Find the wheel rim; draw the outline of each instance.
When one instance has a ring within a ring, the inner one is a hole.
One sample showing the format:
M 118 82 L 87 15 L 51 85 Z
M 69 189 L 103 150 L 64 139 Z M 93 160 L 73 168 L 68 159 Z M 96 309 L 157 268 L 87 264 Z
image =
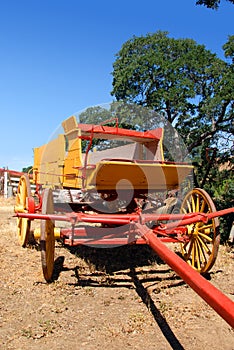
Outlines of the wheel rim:
M 185 243 L 181 245 L 182 254 L 185 261 L 200 273 L 206 273 L 211 269 L 215 262 L 218 252 L 220 237 L 218 230 L 219 224 L 219 220 L 216 218 L 209 220 L 207 223 L 197 222 L 193 224 L 187 225 L 188 234 L 189 240 Z M 181 211 L 183 214 L 199 212 L 200 213 L 210 213 L 216 211 L 215 205 L 207 192 L 201 189 L 194 189 L 187 194 L 182 203 L 181 207 Z
M 22 213 L 28 213 L 27 200 L 27 198 L 31 196 L 31 192 L 30 183 L 29 179 L 27 175 L 22 175 L 20 179 L 17 191 L 16 199 L 15 212 Z M 25 247 L 28 241 L 28 239 L 30 231 L 30 220 L 26 218 L 17 218 L 17 229 L 18 237 L 21 247 Z
M 42 268 L 44 277 L 47 282 L 51 282 L 52 280 L 54 264 L 54 254 L 55 244 L 54 229 L 55 225 L 53 220 L 41 220 L 41 236 L 40 240 L 41 252 L 41 256 Z M 45 189 L 43 197 L 42 210 L 42 214 L 54 214 L 54 208 L 52 190 L 50 189 Z

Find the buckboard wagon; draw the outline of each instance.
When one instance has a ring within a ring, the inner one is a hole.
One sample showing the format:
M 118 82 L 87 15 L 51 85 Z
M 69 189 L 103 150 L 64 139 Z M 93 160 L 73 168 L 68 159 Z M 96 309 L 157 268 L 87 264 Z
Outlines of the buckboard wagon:
M 182 198 L 178 197 L 179 190 L 185 180 L 192 174 L 193 166 L 187 163 L 165 161 L 163 151 L 163 128 L 143 132 L 125 129 L 115 126 L 79 124 L 73 115 L 62 123 L 64 132 L 48 143 L 34 150 L 33 181 L 37 190 L 32 194 L 28 175 L 23 175 L 20 180 L 16 197 L 15 213 L 20 244 L 25 248 L 31 233 L 40 243 L 42 268 L 45 280 L 50 283 L 53 279 L 55 240 L 59 239 L 67 246 L 88 245 L 106 247 L 130 244 L 147 244 L 190 286 L 234 328 L 234 303 L 205 279 L 202 275 L 208 272 L 214 264 L 217 256 L 220 241 L 218 216 L 234 213 L 234 208 L 217 211 L 211 197 L 202 189 L 196 188 L 191 190 Z M 121 140 L 121 146 L 112 150 L 90 153 L 94 139 L 111 140 Z M 180 243 L 183 260 L 166 246 L 165 242 Z M 40 227 L 31 232 L 30 226 L 33 220 L 40 220 Z M 170 195 L 162 204 L 160 194 L 165 193 L 166 190 Z M 86 153 L 82 155 L 82 139 L 87 142 Z M 56 225 L 61 221 L 71 225 Z

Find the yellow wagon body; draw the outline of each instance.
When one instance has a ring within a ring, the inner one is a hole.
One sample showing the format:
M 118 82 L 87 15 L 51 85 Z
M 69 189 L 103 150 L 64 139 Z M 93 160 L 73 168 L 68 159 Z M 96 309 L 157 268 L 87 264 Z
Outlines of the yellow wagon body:
M 191 172 L 193 167 L 187 164 L 165 162 L 163 152 L 163 129 L 157 129 L 145 132 L 139 132 L 132 130 L 127 130 L 119 128 L 84 124 L 78 124 L 75 117 L 73 115 L 62 123 L 64 134 L 60 134 L 57 138 L 42 146 L 34 149 L 34 181 L 45 187 L 83 189 L 90 191 L 107 192 L 119 190 L 127 190 L 131 189 L 138 192 L 143 193 L 150 191 L 156 191 L 176 189 Z M 123 145 L 117 148 L 82 155 L 81 138 L 92 140 L 93 138 L 126 140 L 130 142 L 128 145 Z
M 139 192 L 143 192 L 159 190 L 169 190 L 177 188 L 179 184 L 181 184 L 185 178 L 191 171 L 192 167 L 187 165 L 162 164 L 162 163 L 151 164 L 133 163 L 121 161 L 110 161 L 102 161 L 97 164 L 95 170 L 89 174 L 87 178 L 86 187 L 90 190 L 96 188 L 98 192 L 112 191 L 116 189 L 123 190 L 133 189 Z

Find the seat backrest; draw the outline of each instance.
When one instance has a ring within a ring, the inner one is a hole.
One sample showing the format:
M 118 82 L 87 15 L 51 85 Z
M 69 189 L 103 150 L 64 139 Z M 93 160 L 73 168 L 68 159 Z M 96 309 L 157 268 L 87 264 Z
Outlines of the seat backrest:
M 159 129 L 152 130 L 152 134 L 154 131 L 156 135 L 157 134 L 158 138 L 152 141 L 142 142 L 137 142 L 135 146 L 135 151 L 133 157 L 133 159 L 137 160 L 154 161 L 163 161 L 164 159 L 163 146 L 163 129 L 159 128 Z
M 81 180 L 79 176 L 79 170 L 78 168 L 82 167 L 82 155 L 81 146 L 80 131 L 78 127 L 77 121 L 75 116 L 72 116 L 62 122 L 62 125 L 64 130 L 66 143 L 66 153 L 64 163 L 64 177 L 63 186 L 68 187 L 81 188 Z

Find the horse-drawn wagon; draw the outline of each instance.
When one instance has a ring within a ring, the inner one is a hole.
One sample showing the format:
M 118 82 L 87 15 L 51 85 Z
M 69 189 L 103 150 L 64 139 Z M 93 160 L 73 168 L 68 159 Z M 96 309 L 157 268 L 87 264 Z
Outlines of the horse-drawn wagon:
M 47 282 L 53 281 L 54 255 L 55 240 L 60 239 L 64 245 L 74 246 L 78 245 L 111 246 L 130 244 L 148 244 L 167 263 L 230 324 L 234 325 L 234 309 L 233 302 L 216 289 L 200 275 L 206 273 L 212 268 L 217 256 L 220 238 L 218 228 L 219 224 L 218 216 L 234 212 L 233 208 L 217 212 L 215 206 L 207 192 L 200 188 L 191 189 L 182 199 L 178 194 L 186 178 L 192 176 L 193 166 L 189 163 L 165 161 L 163 151 L 163 129 L 140 131 L 119 128 L 117 122 L 115 126 L 78 124 L 75 117 L 70 117 L 62 123 L 64 131 L 47 144 L 34 149 L 33 181 L 36 185 L 36 191 L 32 195 L 29 178 L 25 175 L 21 177 L 16 198 L 15 213 L 20 244 L 25 247 L 32 232 L 30 228 L 32 220 L 40 220 L 40 228 L 36 228 L 33 233 L 35 239 L 40 241 L 43 274 Z M 97 152 L 90 152 L 94 139 L 111 140 L 119 140 L 123 143 L 118 148 Z M 184 261 L 167 247 L 163 242 L 172 242 L 179 243 Z M 162 193 L 170 193 L 164 203 L 160 203 Z M 87 141 L 86 151 L 82 155 L 82 140 Z M 71 224 L 64 227 L 56 224 L 63 221 Z

